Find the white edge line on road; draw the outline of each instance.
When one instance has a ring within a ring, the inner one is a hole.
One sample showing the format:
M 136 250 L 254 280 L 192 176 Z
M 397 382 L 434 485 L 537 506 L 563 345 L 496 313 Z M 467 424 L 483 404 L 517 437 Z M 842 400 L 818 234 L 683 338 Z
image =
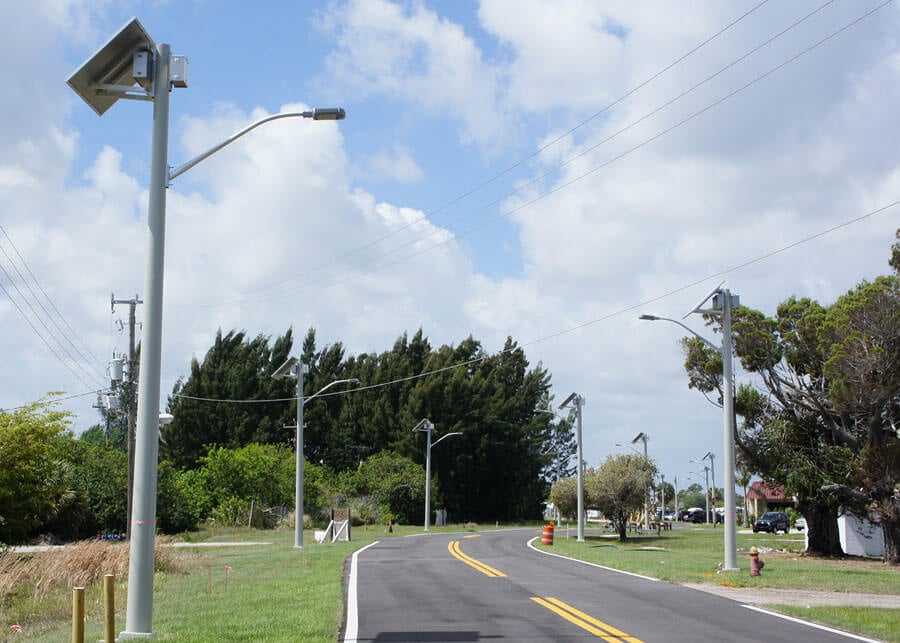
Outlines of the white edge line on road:
M 358 635 L 357 587 L 357 559 L 360 553 L 377 544 L 380 541 L 374 541 L 368 545 L 354 552 L 351 558 L 351 565 L 348 584 L 347 595 L 347 605 L 345 635 L 343 640 L 345 643 L 356 642 Z
M 659 583 L 659 579 L 646 576 L 639 574 L 626 571 L 620 570 L 589 562 L 550 552 L 536 547 L 533 544 L 537 537 L 535 537 L 526 542 L 528 547 L 537 552 L 546 555 L 561 558 L 586 565 L 642 579 Z
M 825 631 L 868 643 L 879 643 L 878 640 L 868 638 L 836 629 L 773 611 L 762 608 L 752 605 L 742 604 L 743 607 L 772 616 Z

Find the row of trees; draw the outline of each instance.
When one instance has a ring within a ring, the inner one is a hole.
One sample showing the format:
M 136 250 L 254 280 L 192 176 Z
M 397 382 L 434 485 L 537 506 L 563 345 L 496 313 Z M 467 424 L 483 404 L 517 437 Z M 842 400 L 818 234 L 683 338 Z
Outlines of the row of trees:
M 435 422 L 434 438 L 454 430 L 462 433 L 435 448 L 432 470 L 433 507 L 445 507 L 453 519 L 476 521 L 539 518 L 551 478 L 571 474 L 570 456 L 575 449 L 571 423 L 540 411 L 548 406 L 550 375 L 540 366 L 530 367 L 523 351 L 509 338 L 500 352 L 490 355 L 471 337 L 457 346 L 431 347 L 421 330 L 410 339 L 402 335 L 389 352 L 348 357 L 340 343 L 317 349 L 314 330 L 309 330 L 301 347 L 301 360 L 310 367 L 303 386 L 307 397 L 338 379 L 358 378 L 364 386 L 315 398 L 305 409 L 305 505 L 313 519 L 325 519 L 333 506 L 351 506 L 357 519 L 414 523 L 423 521 L 425 440 L 410 429 L 425 416 Z M 295 452 L 293 423 L 296 416 L 295 382 L 271 377 L 292 352 L 293 338 L 290 330 L 273 342 L 261 335 L 249 340 L 243 332 L 219 333 L 204 359 L 192 361 L 190 374 L 175 385 L 167 409 L 176 419 L 162 429 L 157 506 L 159 528 L 167 533 L 191 529 L 206 519 L 228 524 L 269 524 L 284 515 L 284 507 L 293 505 Z M 87 537 L 99 531 L 125 530 L 127 497 L 127 443 L 124 417 L 114 415 L 75 438 L 70 429 L 72 417 L 44 400 L 24 409 L 0 414 L 0 542 L 15 543 L 48 531 L 64 539 Z
M 348 356 L 340 342 L 318 349 L 314 330 L 307 332 L 299 357 L 310 369 L 304 377 L 304 396 L 309 397 L 337 379 L 359 379 L 361 386 L 316 397 L 304 409 L 306 459 L 338 473 L 354 469 L 376 453 L 392 452 L 423 466 L 426 456 L 424 438 L 410 430 L 424 417 L 436 425 L 434 436 L 457 431 L 463 435 L 442 442 L 433 455 L 433 477 L 441 482 L 442 502 L 451 516 L 461 520 L 508 520 L 540 517 L 548 486 L 547 481 L 573 451 L 571 424 L 537 411 L 550 403 L 550 376 L 542 366 L 530 367 L 523 350 L 509 338 L 499 353 L 489 354 L 471 336 L 456 346 L 433 348 L 420 330 L 412 338 L 402 335 L 389 352 Z M 167 406 L 175 421 L 163 428 L 162 456 L 180 469 L 193 469 L 212 447 L 234 448 L 251 443 L 293 446 L 294 430 L 283 428 L 296 423 L 295 382 L 271 377 L 291 353 L 293 338 L 290 330 L 272 343 L 261 335 L 249 341 L 243 332 L 220 333 L 202 362 L 194 359 L 189 377 L 177 384 Z

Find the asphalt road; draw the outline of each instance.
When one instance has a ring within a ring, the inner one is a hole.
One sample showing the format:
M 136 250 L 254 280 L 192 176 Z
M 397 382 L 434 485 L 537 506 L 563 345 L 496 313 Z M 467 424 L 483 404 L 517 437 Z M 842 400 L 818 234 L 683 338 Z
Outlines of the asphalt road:
M 530 548 L 527 543 L 536 537 L 540 543 L 539 529 L 484 532 L 480 534 L 435 534 L 387 538 L 355 554 L 348 582 L 348 608 L 343 641 L 401 642 L 588 641 L 747 642 L 823 643 L 868 640 L 767 613 L 731 600 L 678 585 L 632 575 L 545 554 L 553 547 Z

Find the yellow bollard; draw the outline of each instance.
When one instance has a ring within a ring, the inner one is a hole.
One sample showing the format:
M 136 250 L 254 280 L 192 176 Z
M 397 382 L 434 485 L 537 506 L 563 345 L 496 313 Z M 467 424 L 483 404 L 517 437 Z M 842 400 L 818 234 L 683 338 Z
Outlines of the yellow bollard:
M 105 574 L 103 583 L 104 591 L 104 643 L 115 643 L 115 588 L 114 584 L 115 576 L 112 574 Z
M 72 643 L 84 643 L 85 633 L 85 599 L 83 587 L 75 587 L 73 591 L 72 616 Z

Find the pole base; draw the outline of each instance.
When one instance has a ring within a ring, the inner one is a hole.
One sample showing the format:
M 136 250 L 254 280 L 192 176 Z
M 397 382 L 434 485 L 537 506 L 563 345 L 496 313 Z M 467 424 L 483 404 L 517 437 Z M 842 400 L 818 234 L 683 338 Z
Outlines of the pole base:
M 143 633 L 122 631 L 119 635 L 117 640 L 140 639 L 154 639 L 158 636 L 156 632 Z

